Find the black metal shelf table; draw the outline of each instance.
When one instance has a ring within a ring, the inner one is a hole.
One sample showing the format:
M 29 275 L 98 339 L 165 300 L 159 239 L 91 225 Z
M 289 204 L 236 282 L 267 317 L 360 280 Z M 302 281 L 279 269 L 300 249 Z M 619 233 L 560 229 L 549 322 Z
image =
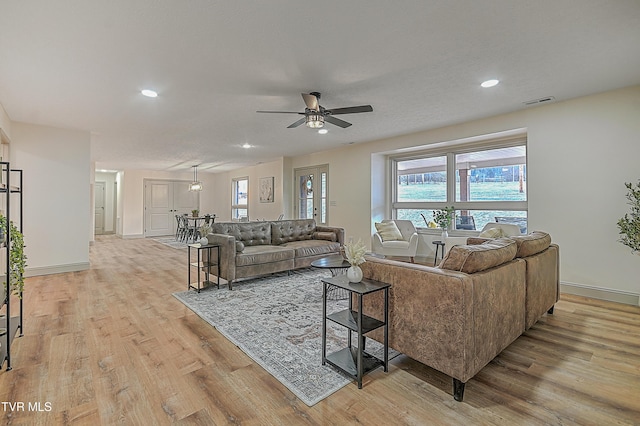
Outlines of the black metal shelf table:
M 189 264 L 188 269 L 188 289 L 194 289 L 200 292 L 200 290 L 214 284 L 215 284 L 218 289 L 220 285 L 220 244 L 209 244 L 203 245 L 199 243 L 195 243 L 193 244 L 188 244 L 188 260 Z M 217 282 L 213 282 L 209 280 L 212 266 L 216 267 L 216 271 Z M 197 268 L 197 281 L 192 283 L 191 275 L 191 271 L 192 267 Z M 192 248 L 197 252 L 196 262 L 192 262 Z M 213 260 L 212 253 L 213 248 L 216 252 L 216 257 L 215 261 Z M 205 273 L 205 279 L 201 281 L 201 272 Z
M 382 366 L 386 373 L 388 369 L 388 300 L 390 284 L 364 278 L 358 283 L 350 283 L 345 275 L 339 275 L 334 277 L 323 279 L 323 314 L 322 337 L 322 365 L 329 364 L 345 373 L 357 381 L 359 390 L 362 388 L 362 376 L 377 368 Z M 326 335 L 327 319 L 348 329 L 348 342 L 347 347 L 328 355 L 326 351 Z M 348 309 L 327 315 L 327 290 L 330 285 L 349 291 L 349 305 Z M 384 291 L 384 319 L 382 320 L 368 316 L 363 313 L 363 296 L 379 291 Z M 365 334 L 380 327 L 384 328 L 384 352 L 383 361 L 365 351 Z M 352 347 L 352 335 L 355 331 L 358 347 Z M 352 294 L 356 296 L 358 306 L 358 310 L 354 311 Z

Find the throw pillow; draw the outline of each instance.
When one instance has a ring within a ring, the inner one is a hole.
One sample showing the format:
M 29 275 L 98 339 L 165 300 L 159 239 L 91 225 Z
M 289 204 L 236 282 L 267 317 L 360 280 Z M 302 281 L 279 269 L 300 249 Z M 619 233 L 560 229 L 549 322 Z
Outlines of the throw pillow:
M 491 240 L 479 245 L 463 245 L 453 246 L 439 265 L 439 269 L 444 269 L 462 272 L 470 274 L 488 269 L 505 263 L 514 259 L 517 249 L 516 242 L 508 238 L 502 238 Z
M 528 257 L 543 251 L 547 249 L 551 243 L 551 238 L 548 233 L 540 231 L 534 231 L 525 236 L 512 236 L 511 239 L 515 240 L 517 247 L 517 252 L 516 257 Z
M 383 241 L 395 241 L 403 239 L 402 235 L 395 222 L 384 222 L 380 223 L 375 223 L 375 226 Z
M 479 237 L 486 238 L 499 238 L 505 236 L 503 231 L 501 228 L 495 227 L 497 228 L 489 228 L 483 231 L 479 234 Z

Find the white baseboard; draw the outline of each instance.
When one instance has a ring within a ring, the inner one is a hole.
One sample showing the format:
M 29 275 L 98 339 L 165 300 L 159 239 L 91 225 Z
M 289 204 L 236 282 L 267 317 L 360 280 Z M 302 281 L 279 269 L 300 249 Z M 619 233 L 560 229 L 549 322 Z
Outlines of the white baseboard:
M 126 235 L 118 235 L 123 239 L 136 239 L 145 238 L 145 235 L 143 234 L 128 234 Z
M 83 262 L 81 263 L 59 265 L 43 267 L 33 267 L 25 269 L 25 277 L 29 277 L 62 273 L 73 272 L 88 270 L 90 267 L 90 262 Z
M 560 292 L 603 300 L 614 302 L 627 304 L 636 306 L 640 306 L 640 295 L 628 292 L 617 290 L 608 289 L 568 282 L 560 282 Z

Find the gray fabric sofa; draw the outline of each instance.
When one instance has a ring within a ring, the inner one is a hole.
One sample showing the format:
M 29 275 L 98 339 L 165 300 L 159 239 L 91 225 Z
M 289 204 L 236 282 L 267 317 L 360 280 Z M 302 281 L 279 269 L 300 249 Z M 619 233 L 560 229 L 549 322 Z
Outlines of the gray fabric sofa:
M 314 219 L 293 220 L 249 222 L 217 222 L 212 225 L 212 232 L 206 236 L 211 244 L 219 244 L 221 257 L 220 276 L 228 282 L 231 290 L 233 281 L 237 279 L 308 267 L 315 260 L 333 254 L 338 254 L 344 243 L 344 228 L 317 225 Z

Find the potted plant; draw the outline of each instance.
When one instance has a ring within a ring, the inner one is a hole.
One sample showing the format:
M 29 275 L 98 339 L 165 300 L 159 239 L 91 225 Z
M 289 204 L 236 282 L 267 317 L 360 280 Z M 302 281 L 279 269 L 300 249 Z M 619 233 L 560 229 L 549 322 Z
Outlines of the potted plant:
M 442 229 L 442 242 L 448 235 L 447 231 L 455 216 L 455 207 L 451 206 L 440 210 L 434 210 L 433 214 L 434 220 L 438 227 Z
M 363 273 L 359 265 L 365 262 L 366 247 L 362 241 L 358 240 L 355 244 L 351 241 L 345 244 L 345 255 L 351 266 L 347 270 L 347 277 L 350 282 L 356 283 L 362 281 Z
M 10 291 L 14 294 L 21 296 L 24 289 L 24 272 L 26 265 L 26 261 L 27 257 L 24 253 L 24 239 L 23 235 L 18 229 L 13 222 L 10 222 L 9 227 L 10 245 L 9 249 L 10 267 L 7 274 Z M 0 228 L 3 236 L 2 241 L 4 244 L 6 237 L 4 234 L 6 232 L 7 220 L 5 216 L 0 215 Z M 7 289 L 7 280 L 3 284 Z
M 211 224 L 204 223 L 204 224 L 200 226 L 199 230 L 200 240 L 199 239 L 200 244 L 204 245 L 208 244 L 208 240 L 207 235 L 212 232 L 213 228 L 212 228 Z
M 633 253 L 640 254 L 640 180 L 635 186 L 631 183 L 624 183 L 628 191 L 626 197 L 631 208 L 631 212 L 618 220 L 617 224 L 621 237 L 619 241 L 623 244 L 631 248 Z
M 199 215 L 199 210 L 197 209 L 193 209 L 191 212 L 193 217 L 198 217 Z

